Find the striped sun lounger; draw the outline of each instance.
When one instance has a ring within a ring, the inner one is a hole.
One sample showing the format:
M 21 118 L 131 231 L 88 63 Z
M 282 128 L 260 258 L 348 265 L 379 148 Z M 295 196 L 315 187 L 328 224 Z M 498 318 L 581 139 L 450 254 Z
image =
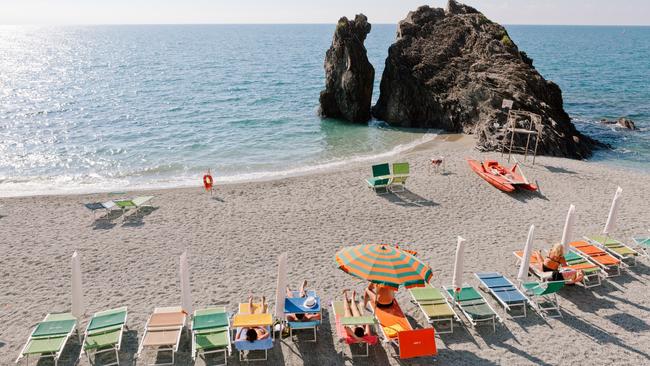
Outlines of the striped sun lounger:
M 515 308 L 521 308 L 523 311 L 523 315 L 515 316 L 511 314 L 513 318 L 527 317 L 527 311 L 526 311 L 528 304 L 532 305 L 530 301 L 509 279 L 497 272 L 486 272 L 484 273 L 475 273 L 475 275 L 481 283 L 482 287 L 492 295 L 504 308 L 507 312 L 511 312 Z

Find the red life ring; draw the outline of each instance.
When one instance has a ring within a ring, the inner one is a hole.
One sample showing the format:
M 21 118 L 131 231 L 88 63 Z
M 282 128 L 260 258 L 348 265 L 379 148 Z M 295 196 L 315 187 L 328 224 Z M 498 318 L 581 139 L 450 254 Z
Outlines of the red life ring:
M 207 174 L 203 176 L 203 183 L 206 190 L 207 191 L 208 191 L 212 190 L 213 184 L 213 179 L 211 175 Z

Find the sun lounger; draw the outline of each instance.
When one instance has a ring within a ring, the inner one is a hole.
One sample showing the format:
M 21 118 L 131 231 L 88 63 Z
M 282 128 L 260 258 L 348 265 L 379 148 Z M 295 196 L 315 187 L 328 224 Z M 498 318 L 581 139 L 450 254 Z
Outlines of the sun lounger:
M 395 298 L 391 307 L 385 308 L 376 306 L 374 314 L 379 323 L 382 336 L 387 343 L 391 343 L 399 347 L 399 355 L 400 359 L 430 356 L 438 355 L 435 340 L 435 332 L 433 328 L 418 329 L 414 330 L 399 305 Z
M 141 209 L 147 207 L 152 207 L 148 203 L 155 197 L 151 196 L 139 196 L 129 200 L 120 200 L 114 201 L 117 207 L 118 207 L 122 210 L 123 214 L 129 211 L 133 211 L 132 215 L 136 215 Z
M 621 260 L 609 254 L 602 249 L 591 244 L 585 241 L 577 241 L 569 244 L 572 250 L 600 267 L 604 270 L 611 276 L 617 276 L 621 274 L 621 266 L 623 265 Z M 614 274 L 610 274 L 608 273 L 616 273 Z
M 192 359 L 196 362 L 196 358 L 202 356 L 205 360 L 205 356 L 211 354 L 222 353 L 224 357 L 224 362 L 216 365 L 227 365 L 227 359 L 231 352 L 230 333 L 230 321 L 227 313 L 225 307 L 214 307 L 194 311 L 191 325 L 192 339 Z
M 515 308 L 521 308 L 523 311 L 523 315 L 516 316 L 510 315 L 514 318 L 527 317 L 527 305 L 532 304 L 530 301 L 509 279 L 497 272 L 488 272 L 486 273 L 475 273 L 475 275 L 481 283 L 482 287 L 490 293 L 504 308 L 507 312 L 511 312 Z
M 427 319 L 428 323 L 435 327 L 435 323 L 444 323 L 449 322 L 449 330 L 442 331 L 436 327 L 436 333 L 440 334 L 449 333 L 453 333 L 454 320 L 460 321 L 459 317 L 453 309 L 451 305 L 441 291 L 430 286 L 415 288 L 410 289 L 409 292 L 412 297 L 414 302 Z
M 618 240 L 600 235 L 595 236 L 585 237 L 585 239 L 594 244 L 604 249 L 615 257 L 626 263 L 627 265 L 632 266 L 636 266 L 637 258 L 640 253 Z
M 606 277 L 607 273 L 603 271 L 600 267 L 594 264 L 590 261 L 572 251 L 568 251 L 564 256 L 567 263 L 566 268 L 583 271 L 584 275 L 583 279 L 581 283 L 586 288 L 600 286 L 602 282 L 600 277 Z M 553 274 L 550 272 L 540 272 L 541 268 L 541 263 L 538 263 L 537 258 L 531 255 L 530 262 L 529 271 L 542 281 L 546 281 L 550 279 Z M 523 251 L 516 251 L 512 253 L 521 261 L 523 255 Z
M 105 202 L 96 202 L 88 203 L 84 204 L 85 207 L 90 210 L 93 214 L 93 219 L 96 219 L 96 215 L 98 211 L 105 211 L 107 215 L 111 213 L 112 210 L 116 209 L 120 209 L 115 203 L 114 201 L 107 201 Z
M 290 331 L 290 337 L 293 338 L 293 332 L 296 330 L 313 330 L 313 342 L 317 342 L 317 332 L 322 323 L 322 313 L 321 300 L 314 291 L 307 291 L 307 297 L 313 297 L 316 301 L 316 305 L 312 307 L 303 306 L 306 298 L 300 298 L 298 291 L 293 292 L 294 297 L 290 298 L 285 298 L 284 311 L 285 315 L 292 314 L 319 314 L 321 316 L 318 320 L 304 321 L 287 321 Z
M 171 352 L 171 363 L 155 363 L 154 365 L 174 365 L 175 354 L 178 350 L 180 339 L 186 320 L 186 314 L 181 307 L 167 307 L 165 308 L 156 308 L 146 323 L 143 336 L 136 358 L 140 358 L 146 350 L 155 350 L 156 358 L 160 352 Z
M 494 332 L 496 332 L 496 321 L 501 320 L 495 310 L 491 307 L 483 296 L 473 287 L 469 285 L 463 285 L 458 294 L 452 286 L 445 286 L 444 288 L 447 294 L 454 304 L 457 305 L 462 312 L 471 324 L 472 326 L 476 326 L 482 323 L 492 323 Z
M 383 189 L 385 192 L 383 193 L 388 193 L 388 188 L 391 183 L 392 179 L 391 178 L 390 167 L 388 163 L 384 163 L 386 164 L 381 164 L 372 166 L 373 177 L 366 179 L 367 184 L 377 193 L 379 189 Z
M 396 192 L 403 192 L 405 189 L 405 185 L 410 173 L 410 168 L 409 163 L 393 163 L 393 169 L 391 177 L 390 190 Z M 399 191 L 393 190 L 393 186 L 401 186 L 402 189 Z
M 644 251 L 646 256 L 648 256 L 650 248 L 650 237 L 644 237 L 640 236 L 638 237 L 634 237 L 633 240 L 640 249 Z
M 271 329 L 272 321 L 272 317 L 270 313 L 254 314 L 253 315 L 248 303 L 240 303 L 238 313 L 233 319 L 233 338 L 235 347 L 239 351 L 240 357 L 240 361 L 263 361 L 268 359 L 268 350 L 273 348 L 274 344 L 273 333 Z M 236 336 L 240 329 L 252 327 L 265 327 L 270 334 L 268 338 L 252 342 L 246 341 L 244 332 L 238 340 Z M 259 358 L 255 359 L 248 357 L 244 358 L 245 351 L 259 351 L 264 350 L 264 358 Z M 261 307 L 261 304 L 257 303 L 253 307 Z
M 562 316 L 556 294 L 565 284 L 565 281 L 550 281 L 542 283 L 534 282 L 523 283 L 522 286 L 528 295 L 532 297 L 536 307 L 540 313 L 548 313 L 550 311 L 555 311 L 559 314 L 555 316 L 562 317 Z M 551 315 L 547 315 L 550 317 L 554 317 Z
M 40 322 L 36 326 L 33 330 L 27 342 L 21 351 L 16 361 L 18 364 L 24 357 L 28 364 L 30 357 L 36 356 L 37 360 L 43 358 L 52 358 L 55 366 L 58 366 L 58 361 L 64 348 L 73 332 L 76 332 L 77 320 L 71 313 L 64 313 L 62 314 L 49 314 Z
M 109 364 L 104 364 L 102 366 L 119 365 L 119 353 L 121 346 L 122 337 L 127 319 L 127 307 L 115 309 L 95 313 L 86 328 L 79 358 L 86 354 L 89 363 L 94 364 L 91 360 L 91 356 L 97 357 L 98 354 L 110 352 L 114 352 L 116 361 Z
M 335 325 L 338 338 L 349 345 L 356 344 L 359 342 L 354 338 L 349 336 L 345 329 L 346 326 L 362 326 L 369 325 L 374 332 L 376 321 L 373 316 L 345 317 L 344 306 L 343 301 L 333 301 L 331 304 L 332 309 L 335 319 Z M 365 345 L 365 354 L 357 354 L 351 353 L 352 357 L 368 357 L 369 353 L 369 346 L 377 344 L 378 340 L 377 336 L 373 334 L 368 334 L 364 336 L 362 341 Z

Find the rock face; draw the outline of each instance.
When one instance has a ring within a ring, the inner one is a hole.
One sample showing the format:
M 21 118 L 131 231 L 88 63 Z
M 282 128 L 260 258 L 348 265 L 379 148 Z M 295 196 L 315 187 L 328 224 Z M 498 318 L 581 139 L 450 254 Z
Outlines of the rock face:
M 398 25 L 397 41 L 390 47 L 381 82 L 379 100 L 373 111 L 374 116 L 394 126 L 443 129 L 447 131 L 478 134 L 478 148 L 485 150 L 497 149 L 503 137 L 502 127 L 507 119 L 507 111 L 501 108 L 504 98 L 514 101 L 513 107 L 542 115 L 543 127 L 538 153 L 542 154 L 586 159 L 598 143 L 590 138 L 579 133 L 564 110 L 561 90 L 555 83 L 545 80 L 533 66 L 533 60 L 519 50 L 503 27 L 491 21 L 474 8 L 449 0 L 447 10 L 423 6 L 412 12 Z
M 601 122 L 603 124 L 615 125 L 618 127 L 627 129 L 632 130 L 636 130 L 636 128 L 635 124 L 631 119 L 623 117 L 622 117 L 615 121 L 611 121 L 607 119 L 602 119 Z
M 364 14 L 356 15 L 355 20 L 349 20 L 345 17 L 341 18 L 338 22 L 330 49 L 327 51 L 324 65 L 326 76 L 326 86 L 320 96 L 320 115 L 324 117 L 341 118 L 353 122 L 367 122 L 371 117 L 371 105 L 375 70 L 368 60 L 364 42 L 371 29 L 371 25 Z

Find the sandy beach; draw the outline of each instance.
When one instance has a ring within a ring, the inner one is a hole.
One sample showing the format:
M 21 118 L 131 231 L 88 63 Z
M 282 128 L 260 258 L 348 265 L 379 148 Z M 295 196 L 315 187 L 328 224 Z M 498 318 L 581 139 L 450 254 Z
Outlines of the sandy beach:
M 121 355 L 124 365 L 130 365 L 148 316 L 154 307 L 180 305 L 179 255 L 187 250 L 190 264 L 192 293 L 195 307 L 222 304 L 232 311 L 251 294 L 275 297 L 277 255 L 289 252 L 289 283 L 295 287 L 305 278 L 326 303 L 340 298 L 342 288 L 363 289 L 364 283 L 337 269 L 334 258 L 337 249 L 354 244 L 389 243 L 413 250 L 434 270 L 433 286 L 450 285 L 457 235 L 466 237 L 465 282 L 478 286 L 474 271 L 499 271 L 514 279 L 518 269 L 512 252 L 523 248 L 529 224 L 536 224 L 535 249 L 548 249 L 552 243 L 559 241 L 569 203 L 577 206 L 576 237 L 601 232 L 617 185 L 624 189 L 616 236 L 627 241 L 634 235 L 646 232 L 650 225 L 648 175 L 596 163 L 538 156 L 536 165 L 526 164 L 527 177 L 538 182 L 541 193 L 504 194 L 481 180 L 466 164 L 465 157 L 490 158 L 500 154 L 476 152 L 472 136 L 440 135 L 433 141 L 388 160 L 410 162 L 412 173 L 405 193 L 378 196 L 362 182 L 370 173 L 370 163 L 351 165 L 341 170 L 271 181 L 218 185 L 213 199 L 199 187 L 153 191 L 155 208 L 135 221 L 96 222 L 82 203 L 119 198 L 105 194 L 24 197 L 1 199 L 0 244 L 0 365 L 12 365 L 33 327 L 46 313 L 70 310 L 70 257 L 75 250 L 81 256 L 87 315 L 81 323 L 84 327 L 93 312 L 128 305 L 128 327 Z M 523 319 L 511 319 L 491 297 L 487 298 L 503 319 L 494 333 L 490 327 L 458 327 L 454 333 L 437 336 L 439 353 L 435 365 L 637 365 L 650 364 L 650 291 L 650 261 L 643 257 L 636 266 L 590 290 L 577 286 L 562 289 L 559 297 L 563 318 L 546 319 L 533 312 Z M 331 313 L 326 310 L 318 344 L 282 340 L 269 354 L 269 365 L 350 365 L 349 348 L 336 340 Z M 369 360 L 355 359 L 354 364 L 395 365 L 399 363 L 391 346 L 372 347 Z M 405 290 L 400 290 L 397 297 L 414 325 L 428 326 Z M 191 365 L 190 340 L 184 335 L 176 365 Z M 59 365 L 73 365 L 80 349 L 77 341 L 71 341 Z M 445 156 L 447 174 L 436 174 L 429 165 L 430 157 Z M 403 362 L 408 365 L 430 365 L 431 358 Z M 240 364 L 235 353 L 228 364 Z M 127 192 L 124 196 L 140 195 L 144 192 Z M 89 365 L 83 358 L 79 365 Z

